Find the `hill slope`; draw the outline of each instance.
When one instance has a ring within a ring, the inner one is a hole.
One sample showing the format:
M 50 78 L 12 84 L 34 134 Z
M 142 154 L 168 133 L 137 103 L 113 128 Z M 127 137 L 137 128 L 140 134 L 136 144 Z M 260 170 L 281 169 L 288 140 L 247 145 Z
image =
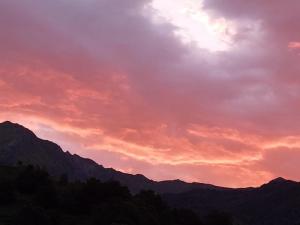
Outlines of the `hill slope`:
M 56 144 L 52 142 L 38 138 L 33 132 L 23 126 L 6 121 L 7 122 L 0 123 L 0 165 L 16 165 L 20 161 L 26 164 L 38 165 L 46 169 L 52 176 L 59 176 L 66 173 L 70 179 L 75 179 L 84 180 L 91 177 L 94 177 L 103 181 L 112 180 L 116 180 L 129 187 L 131 191 L 136 192 L 142 189 L 151 189 L 161 193 L 178 193 L 194 189 L 218 188 L 212 185 L 196 183 L 189 184 L 179 180 L 158 182 L 153 181 L 141 175 L 133 175 L 120 172 L 113 169 L 108 169 L 89 159 L 82 158 L 82 157 L 65 152 Z
M 91 177 L 99 178 L 102 181 L 117 180 L 122 184 L 128 186 L 131 191 L 135 193 L 143 189 L 151 189 L 163 194 L 163 198 L 173 207 L 194 209 L 202 219 L 211 211 L 224 211 L 234 216 L 241 225 L 300 225 L 300 183 L 278 178 L 260 187 L 254 188 L 233 189 L 217 187 L 212 185 L 197 183 L 186 183 L 179 180 L 171 181 L 155 182 L 141 175 L 133 175 L 119 172 L 113 169 L 107 169 L 91 160 L 65 152 L 57 145 L 49 141 L 39 139 L 34 133 L 20 125 L 9 122 L 0 123 L 0 165 L 16 165 L 18 161 L 43 167 L 53 176 L 59 176 L 66 173 L 73 180 L 77 179 L 81 180 L 85 180 Z
M 283 179 L 284 178 L 278 178 L 257 188 L 232 189 L 216 190 L 195 190 L 184 193 L 176 194 L 168 194 L 164 195 L 164 199 L 171 205 L 175 207 L 183 207 L 192 209 L 200 215 L 204 215 L 210 211 L 225 211 L 237 218 L 242 224 L 253 225 L 300 225 L 300 183 Z
M 26 166 L 8 167 L 10 166 L 0 166 L 0 225 L 110 225 L 182 225 L 204 225 L 199 217 L 193 212 L 189 210 L 179 210 L 168 207 L 162 200 L 160 196 L 152 191 L 142 191 L 134 195 L 130 193 L 127 187 L 121 185 L 117 182 L 102 182 L 93 178 L 89 179 L 84 182 L 69 182 L 65 179 L 57 179 L 50 176 L 46 171 L 39 168 L 30 165 Z M 226 222 L 226 218 L 219 218 Z M 231 221 L 228 216 L 227 220 Z M 217 215 L 213 218 L 218 218 Z

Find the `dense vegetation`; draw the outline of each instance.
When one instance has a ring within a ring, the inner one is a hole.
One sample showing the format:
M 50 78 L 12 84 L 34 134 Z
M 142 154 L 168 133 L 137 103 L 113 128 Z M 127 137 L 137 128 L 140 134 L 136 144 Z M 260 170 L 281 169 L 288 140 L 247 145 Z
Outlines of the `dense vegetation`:
M 127 188 L 114 181 L 104 183 L 92 178 L 84 182 L 69 182 L 68 177 L 63 175 L 59 179 L 55 179 L 49 176 L 44 170 L 30 166 L 24 166 L 20 165 L 17 167 L 0 167 L 0 225 L 203 225 L 204 223 L 192 211 L 181 209 L 173 209 L 169 207 L 162 201 L 161 197 L 152 191 L 142 191 L 138 194 L 132 195 Z M 231 220 L 227 215 L 219 213 L 215 213 L 207 216 L 204 220 L 206 225 L 231 225 Z

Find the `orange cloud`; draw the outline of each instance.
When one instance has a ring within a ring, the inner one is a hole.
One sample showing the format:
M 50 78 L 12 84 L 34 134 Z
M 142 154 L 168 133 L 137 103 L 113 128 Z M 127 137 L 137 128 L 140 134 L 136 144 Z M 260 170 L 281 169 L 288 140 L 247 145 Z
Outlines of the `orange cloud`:
M 290 42 L 288 46 L 288 48 L 293 49 L 300 49 L 300 42 Z
M 300 68 L 298 55 L 291 54 L 290 49 L 298 49 L 300 44 L 289 40 L 300 40 L 296 29 L 299 13 L 291 3 L 252 0 L 246 7 L 243 1 L 239 0 L 224 5 L 221 0 L 204 1 L 203 11 L 217 21 L 232 21 L 235 25 L 235 31 L 231 38 L 232 46 L 228 51 L 214 52 L 184 43 L 175 35 L 177 28 L 166 22 L 155 23 L 150 11 L 144 11 L 148 1 L 116 0 L 87 2 L 83 1 L 46 0 L 41 3 L 31 0 L 25 2 L 4 0 L 0 3 L 1 50 L 0 55 L 0 119 L 18 122 L 34 130 L 39 136 L 55 141 L 67 150 L 92 158 L 105 166 L 135 173 L 142 173 L 153 179 L 172 179 L 179 178 L 189 181 L 197 181 L 235 187 L 239 186 L 258 185 L 278 175 L 283 175 L 293 179 L 300 179 L 291 169 L 299 166 L 293 158 L 298 159 L 300 129 L 299 116 L 300 81 L 299 76 Z M 284 170 L 275 169 L 280 159 L 286 153 Z M 276 6 L 281 9 L 279 18 Z M 293 165 L 287 167 L 289 160 Z

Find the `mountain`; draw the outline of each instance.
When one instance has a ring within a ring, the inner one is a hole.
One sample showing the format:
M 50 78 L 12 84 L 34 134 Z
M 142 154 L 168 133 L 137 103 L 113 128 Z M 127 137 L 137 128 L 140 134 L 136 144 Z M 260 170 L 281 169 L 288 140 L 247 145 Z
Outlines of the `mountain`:
M 0 123 L 0 165 L 15 166 L 20 160 L 25 164 L 39 165 L 44 168 L 52 175 L 56 177 L 66 173 L 71 180 L 85 180 L 91 177 L 94 177 L 102 181 L 116 180 L 130 189 L 133 194 L 143 189 L 151 189 L 161 194 L 163 198 L 171 207 L 193 209 L 201 218 L 205 218 L 210 212 L 225 212 L 233 216 L 238 225 L 300 225 L 300 183 L 282 178 L 278 178 L 257 188 L 240 188 L 236 189 L 217 187 L 209 184 L 193 183 L 188 183 L 178 180 L 157 182 L 149 179 L 142 175 L 133 175 L 120 172 L 110 168 L 105 168 L 93 161 L 68 152 L 64 152 L 58 145 L 52 142 L 38 138 L 34 133 L 21 125 L 8 122 Z
M 52 175 L 57 177 L 63 174 L 67 174 L 70 179 L 75 180 L 84 180 L 91 177 L 94 177 L 102 181 L 115 180 L 119 181 L 122 184 L 128 186 L 132 192 L 137 192 L 143 189 L 150 189 L 160 193 L 178 193 L 196 189 L 218 189 L 218 187 L 212 185 L 197 183 L 188 183 L 178 180 L 157 182 L 149 179 L 142 175 L 133 175 L 120 172 L 110 168 L 106 168 L 89 159 L 83 158 L 75 154 L 63 151 L 60 146 L 52 142 L 38 138 L 32 131 L 18 124 L 7 121 L 0 124 L 0 165 L 15 165 L 20 161 L 27 164 L 37 165 L 44 168 Z
M 283 179 L 285 178 L 278 178 L 268 183 L 256 188 L 222 189 L 224 190 L 218 189 L 194 190 L 183 193 L 175 194 L 165 194 L 163 197 L 172 207 L 183 207 L 192 209 L 200 215 L 205 215 L 211 211 L 217 211 L 226 212 L 230 214 L 239 221 L 241 225 L 300 225 L 300 183 Z

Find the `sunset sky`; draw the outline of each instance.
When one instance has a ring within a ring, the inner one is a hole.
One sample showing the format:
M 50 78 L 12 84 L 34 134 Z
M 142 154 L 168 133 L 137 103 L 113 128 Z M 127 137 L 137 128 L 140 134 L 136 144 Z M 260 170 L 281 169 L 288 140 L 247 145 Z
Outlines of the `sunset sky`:
M 0 0 L 0 121 L 11 120 L 32 129 L 39 137 L 57 142 L 65 150 L 91 158 L 100 164 L 128 173 L 140 173 L 154 180 L 179 179 L 233 187 L 256 186 L 279 176 L 300 181 L 300 0 L 87 0 Z

